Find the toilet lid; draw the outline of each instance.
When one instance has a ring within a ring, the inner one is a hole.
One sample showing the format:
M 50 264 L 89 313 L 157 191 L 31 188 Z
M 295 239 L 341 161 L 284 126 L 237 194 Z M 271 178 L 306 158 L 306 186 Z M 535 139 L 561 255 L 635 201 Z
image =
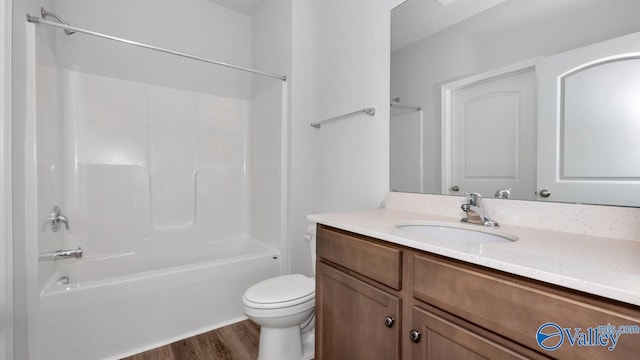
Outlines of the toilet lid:
M 291 302 L 296 300 L 305 301 L 310 297 L 315 297 L 315 280 L 300 274 L 293 274 L 291 275 L 285 275 L 272 278 L 262 281 L 252 286 L 245 292 L 244 297 L 248 302 L 259 304 L 271 304 Z

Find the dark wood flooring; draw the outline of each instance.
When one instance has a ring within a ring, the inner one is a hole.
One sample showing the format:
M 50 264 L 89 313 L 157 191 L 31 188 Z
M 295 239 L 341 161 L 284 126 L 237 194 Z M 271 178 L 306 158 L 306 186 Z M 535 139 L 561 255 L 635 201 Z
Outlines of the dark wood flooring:
M 249 320 L 247 320 L 196 336 L 172 343 L 162 347 L 154 349 L 122 359 L 123 360 L 256 360 L 258 356 L 259 330 L 259 326 Z

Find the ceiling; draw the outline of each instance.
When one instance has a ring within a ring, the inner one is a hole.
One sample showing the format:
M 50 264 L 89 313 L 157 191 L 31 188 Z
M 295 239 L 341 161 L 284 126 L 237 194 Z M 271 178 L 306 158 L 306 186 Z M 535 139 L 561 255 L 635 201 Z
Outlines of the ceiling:
M 437 32 L 507 0 L 408 0 L 393 10 L 391 20 L 391 51 L 395 51 L 399 49 L 407 46 L 414 42 Z
M 222 6 L 245 14 L 251 16 L 262 4 L 265 0 L 207 0 Z

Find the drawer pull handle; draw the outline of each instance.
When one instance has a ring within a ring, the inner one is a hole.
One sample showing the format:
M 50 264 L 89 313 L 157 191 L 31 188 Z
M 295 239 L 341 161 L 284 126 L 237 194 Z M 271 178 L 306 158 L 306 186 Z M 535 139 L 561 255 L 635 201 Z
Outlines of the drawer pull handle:
M 412 342 L 417 343 L 419 342 L 421 337 L 421 333 L 419 331 L 415 330 L 411 330 L 409 334 L 409 336 Z
M 395 320 L 394 318 L 390 316 L 386 316 L 384 319 L 384 321 L 385 325 L 389 328 L 392 328 L 394 324 Z

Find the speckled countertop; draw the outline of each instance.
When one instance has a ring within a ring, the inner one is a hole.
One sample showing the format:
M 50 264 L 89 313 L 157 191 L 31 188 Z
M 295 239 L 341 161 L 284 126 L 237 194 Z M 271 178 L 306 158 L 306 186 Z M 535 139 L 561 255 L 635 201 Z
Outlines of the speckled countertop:
M 530 278 L 576 290 L 640 306 L 640 241 L 627 240 L 504 224 L 496 231 L 503 232 L 517 236 L 518 240 L 510 243 L 486 244 L 439 240 L 411 234 L 396 228 L 396 224 L 404 222 L 421 222 L 430 221 L 443 222 L 456 226 L 461 226 L 458 218 L 388 208 L 368 211 L 309 215 L 308 220 L 315 222 L 409 247 Z M 469 227 L 479 227 L 489 232 L 495 231 L 478 225 L 465 225 Z

